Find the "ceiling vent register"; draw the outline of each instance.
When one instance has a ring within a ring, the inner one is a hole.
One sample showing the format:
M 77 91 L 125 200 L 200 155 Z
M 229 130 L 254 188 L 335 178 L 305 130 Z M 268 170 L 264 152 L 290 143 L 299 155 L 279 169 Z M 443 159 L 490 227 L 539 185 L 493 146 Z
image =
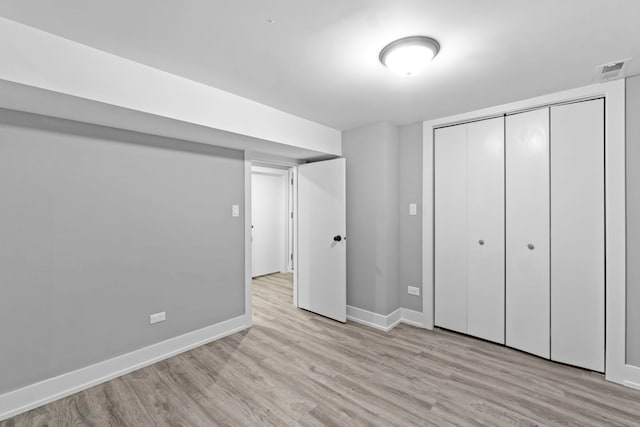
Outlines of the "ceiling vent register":
M 631 60 L 631 58 L 617 61 L 610 63 L 597 66 L 596 69 L 593 81 L 596 83 L 600 83 L 626 77 L 626 71 Z

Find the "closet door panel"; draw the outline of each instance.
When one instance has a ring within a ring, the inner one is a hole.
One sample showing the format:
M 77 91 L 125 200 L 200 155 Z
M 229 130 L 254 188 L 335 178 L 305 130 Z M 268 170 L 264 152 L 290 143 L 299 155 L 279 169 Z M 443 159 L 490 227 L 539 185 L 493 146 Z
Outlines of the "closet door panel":
M 550 357 L 550 300 L 549 171 L 549 109 L 545 108 L 506 117 L 506 345 L 546 358 Z
M 604 101 L 600 99 L 551 108 L 551 329 L 551 358 L 557 361 L 603 372 L 605 351 L 605 305 L 604 154 Z
M 468 235 L 468 263 L 467 328 L 468 334 L 499 343 L 504 343 L 504 163 L 504 117 L 471 123 L 467 125 L 468 202 L 467 213 Z
M 435 258 L 434 263 L 435 285 L 435 325 L 463 333 L 467 332 L 467 224 L 467 163 L 466 150 L 467 144 L 466 125 L 460 125 L 435 130 L 434 200 L 435 212 Z

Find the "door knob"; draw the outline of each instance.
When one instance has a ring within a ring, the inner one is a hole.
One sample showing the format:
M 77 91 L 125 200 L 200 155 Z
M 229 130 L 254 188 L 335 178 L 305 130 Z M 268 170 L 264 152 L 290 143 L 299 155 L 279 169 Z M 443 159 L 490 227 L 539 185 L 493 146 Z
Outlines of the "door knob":
M 533 251 L 535 248 L 536 247 L 532 244 L 530 242 L 527 246 L 529 250 Z
M 479 240 L 479 242 L 478 242 L 481 246 L 485 244 L 484 240 Z
M 333 240 L 336 242 L 340 242 L 342 239 L 343 238 L 339 235 L 335 235 L 337 236 L 334 236 Z

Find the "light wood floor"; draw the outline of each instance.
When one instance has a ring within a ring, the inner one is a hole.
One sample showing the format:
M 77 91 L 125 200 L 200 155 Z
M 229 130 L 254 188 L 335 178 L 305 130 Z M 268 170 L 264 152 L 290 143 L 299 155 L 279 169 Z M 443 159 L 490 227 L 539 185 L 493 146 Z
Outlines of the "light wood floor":
M 160 426 L 171 425 L 193 426 L 322 425 L 492 425 L 640 425 L 640 393 L 605 381 L 601 375 L 549 362 L 514 350 L 444 331 L 427 331 L 402 324 L 387 334 L 352 323 L 343 325 L 293 307 L 290 275 L 271 275 L 254 280 L 254 326 L 249 330 L 220 340 L 0 423 L 1 427 L 30 425 L 47 426 L 96 425 Z

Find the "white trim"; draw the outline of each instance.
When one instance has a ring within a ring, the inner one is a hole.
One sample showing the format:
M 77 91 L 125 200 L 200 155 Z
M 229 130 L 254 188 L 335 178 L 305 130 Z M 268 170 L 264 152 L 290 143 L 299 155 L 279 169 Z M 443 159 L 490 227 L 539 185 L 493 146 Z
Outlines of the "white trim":
M 7 419 L 19 414 L 105 382 L 128 373 L 240 331 L 247 329 L 250 325 L 249 319 L 244 315 L 209 326 L 105 361 L 27 386 L 23 388 L 0 395 L 0 421 Z
M 298 307 L 297 298 L 298 285 L 297 250 L 297 167 L 302 161 L 282 157 L 266 156 L 262 153 L 258 153 L 250 151 L 244 151 L 245 167 L 245 204 L 246 208 L 245 225 L 245 251 L 246 303 L 246 309 L 245 313 L 252 313 L 251 289 L 252 281 L 251 214 L 251 201 L 252 197 L 251 182 L 251 177 L 254 161 L 258 168 L 281 167 L 288 167 L 291 175 L 294 181 L 293 196 L 293 250 L 293 305 Z
M 5 18 L 0 17 L 0 40 L 20 40 L 20 43 L 0 43 L 0 56 L 8 66 L 0 67 L 0 80 L 16 84 L 9 89 L 10 100 L 2 93 L 0 104 L 7 108 L 74 120 L 103 124 L 105 119 L 99 116 L 107 114 L 115 122 L 128 122 L 127 115 L 107 108 L 95 111 L 97 105 L 115 106 L 210 129 L 217 129 L 277 143 L 269 146 L 279 152 L 299 152 L 300 148 L 322 154 L 341 155 L 341 131 L 287 113 L 249 99 L 97 49 Z M 60 98 L 65 95 L 76 97 L 92 104 L 88 110 L 77 103 L 70 103 L 60 109 Z M 47 103 L 40 97 L 32 97 L 30 87 L 48 90 Z M 253 145 L 258 150 L 266 148 L 263 142 Z M 115 124 L 119 129 L 124 126 Z
M 291 176 L 293 180 L 292 199 L 293 223 L 292 221 L 293 264 L 293 305 L 298 308 L 298 229 L 298 166 L 291 166 Z
M 252 233 L 251 229 L 252 217 L 251 203 L 252 199 L 251 193 L 252 179 L 252 162 L 250 156 L 247 152 L 244 152 L 244 201 L 245 207 L 244 211 L 245 229 L 244 241 L 245 247 L 245 314 L 247 317 L 249 326 L 252 325 L 252 242 Z
M 295 222 L 293 213 L 295 209 L 294 194 L 294 174 L 293 167 L 289 167 L 286 179 L 287 197 L 286 195 L 287 203 L 287 245 L 288 250 L 287 257 L 287 272 L 292 273 L 294 270 L 294 262 L 293 258 L 294 248 L 294 224 Z M 295 300 L 295 294 L 294 296 L 294 302 Z
M 418 327 L 423 327 L 421 320 L 424 314 L 408 309 L 400 308 L 387 315 L 383 315 L 355 307 L 351 306 L 347 306 L 347 320 L 362 324 L 383 331 L 388 332 L 400 323 L 404 323 Z
M 281 177 L 283 196 L 284 201 L 283 206 L 284 215 L 283 222 L 283 229 L 281 253 L 282 257 L 280 272 L 283 273 L 288 273 L 290 270 L 290 256 L 292 249 L 289 244 L 290 240 L 290 223 L 291 219 L 290 212 L 290 202 L 289 198 L 290 194 L 289 187 L 289 172 L 287 169 Z
M 623 384 L 624 386 L 635 389 L 640 390 L 640 383 L 637 383 L 629 381 L 624 381 Z
M 422 203 L 423 207 L 422 212 L 422 252 L 423 256 L 422 265 L 422 273 L 423 281 L 422 285 L 423 311 L 423 326 L 428 329 L 433 329 L 434 325 L 434 288 L 433 277 L 434 273 L 432 260 L 434 256 L 433 249 L 434 245 L 433 224 L 434 219 L 433 215 L 434 211 L 433 196 L 433 144 L 433 122 L 423 122 L 423 190 Z
M 606 260 L 607 264 L 606 277 L 607 285 L 606 296 L 607 300 L 606 327 L 606 379 L 632 387 L 640 383 L 640 368 L 626 363 L 626 235 L 626 147 L 625 143 L 626 131 L 625 124 L 626 116 L 625 80 L 619 80 L 616 85 L 610 88 L 607 96 L 605 117 L 607 142 L 605 147 L 606 165 Z
M 398 309 L 387 315 L 383 315 L 351 306 L 347 306 L 347 320 L 362 324 L 367 326 L 387 332 L 389 331 L 399 323 L 401 319 L 401 309 Z
M 252 161 L 252 166 L 251 168 L 252 174 L 263 175 L 267 175 L 280 177 L 288 174 L 288 168 L 272 167 L 268 166 L 256 165 L 256 162 Z
M 625 360 L 626 352 L 626 246 L 625 189 L 625 80 L 616 81 L 588 86 L 471 112 L 429 121 L 423 122 L 423 300 L 424 326 L 432 330 L 434 317 L 433 284 L 433 206 L 432 200 L 433 178 L 433 129 L 441 126 L 559 103 L 596 97 L 606 97 L 605 129 L 606 135 L 606 247 L 607 271 L 606 275 L 607 289 L 606 333 L 607 335 L 606 376 L 608 380 L 628 385 L 632 383 L 640 384 L 640 368 L 627 365 Z
M 402 308 L 401 318 L 401 322 L 417 327 L 423 328 L 424 326 L 423 320 L 424 316 L 422 312 L 420 312 L 404 308 Z

